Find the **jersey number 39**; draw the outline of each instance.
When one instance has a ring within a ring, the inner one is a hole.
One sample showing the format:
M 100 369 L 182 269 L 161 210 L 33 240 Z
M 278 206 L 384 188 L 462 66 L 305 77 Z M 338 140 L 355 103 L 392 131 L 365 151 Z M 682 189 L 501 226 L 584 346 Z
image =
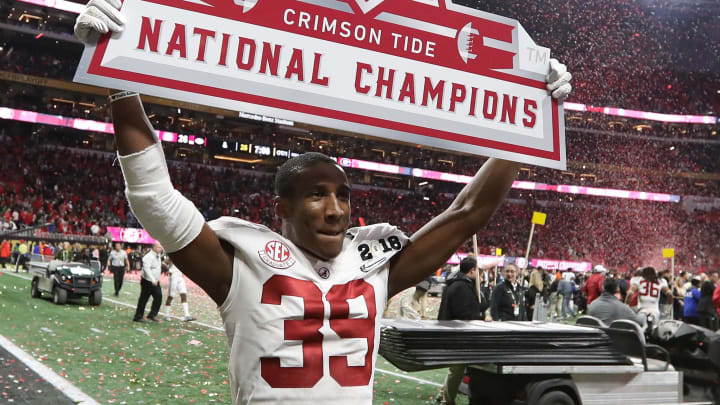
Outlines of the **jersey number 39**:
M 313 282 L 275 274 L 264 284 L 261 303 L 281 306 L 281 296 L 289 296 L 301 298 L 304 302 L 304 320 L 284 320 L 284 340 L 302 341 L 303 367 L 281 367 L 279 357 L 261 357 L 261 376 L 272 388 L 312 388 L 323 376 L 323 336 L 319 330 L 323 325 L 324 309 L 321 291 Z M 358 279 L 343 285 L 334 285 L 325 296 L 330 305 L 329 325 L 340 338 L 366 338 L 368 347 L 363 366 L 349 366 L 347 356 L 330 356 L 329 361 L 330 374 L 342 387 L 368 385 L 372 374 L 372 355 L 374 348 L 376 307 L 373 286 L 362 279 Z M 368 317 L 364 319 L 349 319 L 350 309 L 347 300 L 363 296 L 367 306 Z

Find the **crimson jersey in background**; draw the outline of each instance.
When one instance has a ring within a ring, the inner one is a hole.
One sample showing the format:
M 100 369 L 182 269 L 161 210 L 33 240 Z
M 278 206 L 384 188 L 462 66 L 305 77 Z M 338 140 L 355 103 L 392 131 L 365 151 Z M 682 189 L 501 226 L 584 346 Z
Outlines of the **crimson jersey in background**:
M 602 294 L 603 289 L 604 275 L 603 273 L 593 273 L 587 280 L 585 285 L 585 289 L 587 297 L 587 305 L 589 305 Z

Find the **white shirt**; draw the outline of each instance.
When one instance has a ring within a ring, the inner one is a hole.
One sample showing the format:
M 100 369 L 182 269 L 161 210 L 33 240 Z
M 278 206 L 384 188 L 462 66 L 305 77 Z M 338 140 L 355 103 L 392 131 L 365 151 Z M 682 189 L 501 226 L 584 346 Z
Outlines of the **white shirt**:
M 668 286 L 667 282 L 664 278 L 660 278 L 653 282 L 648 281 L 641 277 L 631 279 L 631 285 L 634 285 L 638 287 L 638 306 L 640 309 L 644 309 L 653 313 L 659 313 L 659 299 L 663 288 Z
M 111 266 L 120 267 L 124 267 L 127 257 L 127 253 L 123 250 L 112 250 L 109 255 L 110 260 L 110 264 Z
M 408 238 L 388 223 L 348 229 L 340 254 L 334 260 L 324 261 L 307 254 L 287 239 L 263 226 L 234 218 L 225 217 L 211 222 L 210 226 L 220 238 L 232 244 L 235 249 L 232 283 L 226 300 L 219 308 L 230 347 L 229 371 L 233 404 L 294 404 L 313 405 L 333 403 L 347 405 L 369 405 L 372 401 L 374 367 L 379 344 L 379 328 L 387 298 L 387 283 L 390 258 L 405 246 Z
M 141 277 L 154 284 L 160 279 L 162 267 L 161 255 L 151 250 L 142 258 L 143 265 L 141 273 Z

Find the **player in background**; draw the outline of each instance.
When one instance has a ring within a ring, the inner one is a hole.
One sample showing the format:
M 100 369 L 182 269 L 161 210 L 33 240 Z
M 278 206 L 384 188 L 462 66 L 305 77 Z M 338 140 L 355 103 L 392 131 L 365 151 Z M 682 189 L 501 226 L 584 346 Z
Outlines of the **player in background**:
M 311 152 L 289 160 L 277 170 L 275 212 L 282 220 L 281 235 L 261 225 L 226 217 L 207 223 L 195 206 L 172 186 L 161 145 L 144 112 L 140 98 L 135 92 L 110 92 L 116 143 L 130 207 L 145 229 L 166 248 L 174 263 L 218 304 L 230 348 L 229 371 L 233 404 L 300 404 L 337 403 L 347 405 L 371 404 L 381 317 L 388 297 L 420 282 L 444 264 L 460 246 L 483 227 L 503 201 L 519 171 L 519 163 L 489 159 L 446 210 L 408 238 L 395 227 L 384 223 L 350 229 L 350 186 L 344 170 L 327 156 Z M 121 31 L 125 20 L 119 12 L 120 0 L 92 0 L 76 22 L 75 34 L 87 44 L 95 41 L 99 33 Z M 553 59 L 547 81 L 553 97 L 563 99 L 571 90 L 567 68 Z
M 631 278 L 631 290 L 633 295 L 638 293 L 638 310 L 652 316 L 652 319 L 655 324 L 660 320 L 660 307 L 659 309 L 660 294 L 664 294 L 671 303 L 672 299 L 672 293 L 669 288 L 667 281 L 663 278 L 658 278 L 656 270 L 652 267 L 646 267 L 641 270 L 641 276 Z
M 173 264 L 171 259 L 169 258 L 164 262 L 168 267 L 168 274 L 169 278 L 167 299 L 165 303 L 164 314 L 166 321 L 171 321 L 172 319 L 170 315 L 171 309 L 171 305 L 173 298 L 179 295 L 183 311 L 183 321 L 188 322 L 196 320 L 189 312 L 189 305 L 187 301 L 187 289 L 182 272 Z

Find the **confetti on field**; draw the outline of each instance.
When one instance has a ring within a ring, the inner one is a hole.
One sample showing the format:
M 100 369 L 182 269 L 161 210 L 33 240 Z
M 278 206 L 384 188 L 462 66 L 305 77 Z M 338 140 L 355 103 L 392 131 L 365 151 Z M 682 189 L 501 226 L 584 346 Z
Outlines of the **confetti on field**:
M 0 279 L 0 291 L 18 293 L 0 295 L 0 307 L 9 309 L 0 311 L 0 330 L 35 358 L 54 370 L 100 403 L 117 405 L 196 404 L 231 404 L 227 367 L 229 354 L 225 335 L 223 331 L 192 323 L 182 323 L 183 328 L 178 328 L 178 323 L 169 322 L 144 324 L 138 329 L 131 321 L 139 294 L 139 285 L 131 280 L 138 277 L 131 273 L 119 297 L 112 297 L 113 303 L 105 299 L 99 307 L 87 307 L 85 301 L 71 301 L 65 306 L 54 305 L 49 297 L 41 299 L 30 299 L 28 280 L 7 276 Z M 437 388 L 381 373 L 376 373 L 374 405 L 386 403 L 433 404 Z M 192 314 L 202 323 L 217 328 L 223 327 L 215 303 L 193 284 L 188 283 L 188 299 Z M 446 371 L 424 372 L 417 377 L 441 383 Z M 395 368 L 380 357 L 377 367 L 398 372 Z M 112 295 L 113 283 L 103 283 L 103 294 L 108 297 Z M 0 384 L 0 403 L 5 403 L 2 397 L 3 384 Z M 457 404 L 468 404 L 463 396 Z M 39 332 L 43 327 L 53 332 Z M 167 289 L 163 278 L 163 293 Z M 84 305 L 85 311 L 77 310 Z

